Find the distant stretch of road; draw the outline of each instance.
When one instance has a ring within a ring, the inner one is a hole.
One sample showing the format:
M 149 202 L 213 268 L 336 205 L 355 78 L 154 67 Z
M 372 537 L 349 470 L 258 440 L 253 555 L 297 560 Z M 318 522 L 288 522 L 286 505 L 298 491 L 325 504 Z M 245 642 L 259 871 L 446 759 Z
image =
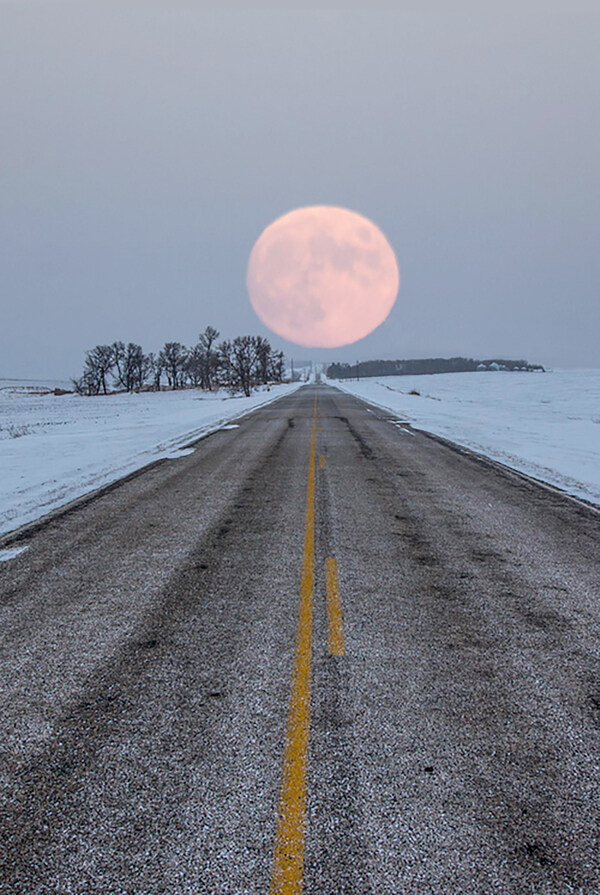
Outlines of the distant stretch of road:
M 596 895 L 600 890 L 600 513 L 423 433 L 327 385 L 303 388 L 205 439 L 187 456 L 162 462 L 23 536 L 27 551 L 0 566 L 1 651 L 0 805 L 0 895 L 301 895 L 492 895 Z

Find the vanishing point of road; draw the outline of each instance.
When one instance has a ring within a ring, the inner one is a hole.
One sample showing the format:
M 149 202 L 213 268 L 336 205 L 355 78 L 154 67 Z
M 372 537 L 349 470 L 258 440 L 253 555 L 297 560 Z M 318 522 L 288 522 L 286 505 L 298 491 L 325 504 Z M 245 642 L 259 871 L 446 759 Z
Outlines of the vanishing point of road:
M 411 427 L 328 385 L 306 386 L 199 442 L 192 454 L 161 462 L 22 534 L 29 550 L 0 567 L 2 646 L 0 762 L 1 895 L 342 895 L 492 895 L 559 895 L 600 892 L 600 514 L 591 508 Z

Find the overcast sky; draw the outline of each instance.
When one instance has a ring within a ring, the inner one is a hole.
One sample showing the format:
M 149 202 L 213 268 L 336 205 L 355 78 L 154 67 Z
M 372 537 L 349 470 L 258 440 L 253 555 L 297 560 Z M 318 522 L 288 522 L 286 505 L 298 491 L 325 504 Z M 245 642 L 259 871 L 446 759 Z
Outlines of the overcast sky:
M 600 3 L 580 2 L 457 3 L 402 2 L 402 11 L 367 9 L 199 9 L 197 2 L 94 3 L 0 2 L 0 230 L 0 377 L 66 377 L 80 374 L 85 348 L 117 339 L 138 341 L 149 351 L 172 339 L 191 344 L 208 323 L 227 337 L 245 332 L 269 334 L 249 305 L 244 283 L 248 254 L 265 225 L 298 205 L 327 204 L 346 206 L 376 221 L 399 257 L 402 281 L 399 298 L 389 319 L 371 335 L 347 349 L 308 351 L 271 337 L 290 356 L 330 360 L 457 355 L 523 357 L 552 366 L 600 366 L 600 51 Z

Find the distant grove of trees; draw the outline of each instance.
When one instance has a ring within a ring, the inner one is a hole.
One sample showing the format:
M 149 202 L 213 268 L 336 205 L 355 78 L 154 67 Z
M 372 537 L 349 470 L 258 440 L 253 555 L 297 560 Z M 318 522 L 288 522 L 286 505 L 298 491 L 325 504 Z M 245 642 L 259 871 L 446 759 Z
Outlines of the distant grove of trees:
M 411 375 L 492 370 L 519 370 L 531 372 L 536 371 L 544 372 L 543 366 L 531 364 L 524 360 L 514 360 L 498 359 L 482 360 L 460 357 L 453 358 L 432 358 L 405 360 L 378 360 L 362 361 L 356 364 L 340 363 L 333 363 L 328 366 L 326 372 L 327 378 L 338 379 L 347 379 L 351 378 L 394 375 Z
M 170 389 L 180 389 L 189 386 L 210 390 L 217 387 L 224 387 L 233 392 L 241 391 L 248 397 L 255 386 L 283 380 L 285 368 L 283 351 L 275 352 L 266 338 L 259 336 L 241 336 L 217 343 L 220 333 L 210 325 L 200 335 L 197 344 L 189 348 L 178 342 L 167 342 L 158 353 L 145 354 L 141 346 L 132 342 L 115 341 L 110 345 L 98 345 L 86 352 L 84 367 L 81 377 L 73 381 L 74 389 L 81 395 L 107 394 L 110 387 L 133 392 L 145 388 L 160 390 L 165 380 Z

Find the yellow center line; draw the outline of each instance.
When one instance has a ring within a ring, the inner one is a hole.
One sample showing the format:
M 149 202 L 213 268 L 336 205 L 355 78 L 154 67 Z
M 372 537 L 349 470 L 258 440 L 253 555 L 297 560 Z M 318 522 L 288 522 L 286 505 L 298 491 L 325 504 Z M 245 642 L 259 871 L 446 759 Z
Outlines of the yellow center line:
M 331 655 L 342 656 L 346 653 L 343 628 L 343 619 L 336 558 L 327 558 L 325 562 L 327 615 L 328 621 L 328 650 Z
M 326 466 L 326 462 L 324 454 L 320 454 L 319 457 L 319 465 L 320 469 L 324 469 Z
M 315 505 L 317 396 L 315 396 L 312 425 L 306 502 L 304 544 L 295 650 L 285 742 L 282 773 L 270 890 L 270 895 L 301 895 L 303 882 L 306 815 L 306 785 L 310 716 L 313 604 L 315 553 Z

